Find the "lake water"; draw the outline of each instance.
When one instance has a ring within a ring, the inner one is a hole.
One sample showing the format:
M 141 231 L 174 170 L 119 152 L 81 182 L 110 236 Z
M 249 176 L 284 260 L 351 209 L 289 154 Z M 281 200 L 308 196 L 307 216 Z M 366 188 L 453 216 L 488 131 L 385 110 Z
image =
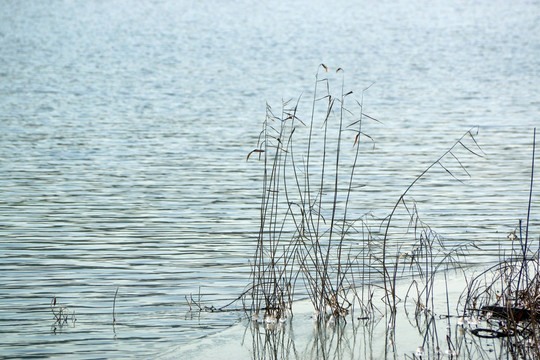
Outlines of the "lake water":
M 364 111 L 383 123 L 369 122 L 364 130 L 376 141 L 374 150 L 366 141 L 359 180 L 364 186 L 354 201 L 354 212 L 385 216 L 408 184 L 469 129 L 478 125 L 477 140 L 486 154 L 484 158 L 467 157 L 464 184 L 452 180 L 440 167 L 412 193 L 424 220 L 449 241 L 475 241 L 480 248 L 468 261 L 475 265 L 495 261 L 499 248 L 508 246 L 507 236 L 527 214 L 533 129 L 540 124 L 540 1 L 342 1 L 150 0 L 134 1 L 68 0 L 39 1 L 0 1 L 0 358 L 150 358 L 185 345 L 236 323 L 238 313 L 189 315 L 185 295 L 201 293 L 208 304 L 222 304 L 242 293 L 249 279 L 249 261 L 257 237 L 262 171 L 257 161 L 246 162 L 246 155 L 255 148 L 268 103 L 278 110 L 282 99 L 310 97 L 319 63 L 345 70 L 345 87 L 356 95 L 373 83 L 364 96 Z M 76 324 L 53 330 L 52 298 L 75 312 Z M 537 192 L 532 201 L 531 231 L 538 240 L 540 204 Z M 111 324 L 116 289 L 116 327 Z M 309 118 L 310 100 L 299 109 Z

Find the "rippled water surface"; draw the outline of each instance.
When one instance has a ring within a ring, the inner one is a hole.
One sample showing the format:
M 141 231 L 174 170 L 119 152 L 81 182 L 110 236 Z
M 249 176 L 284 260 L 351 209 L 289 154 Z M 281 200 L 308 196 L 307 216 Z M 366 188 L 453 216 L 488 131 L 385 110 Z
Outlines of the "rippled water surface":
M 364 110 L 382 122 L 367 123 L 365 130 L 375 141 L 374 149 L 366 142 L 358 179 L 364 186 L 355 198 L 352 212 L 384 216 L 408 184 L 467 130 L 478 125 L 477 140 L 487 156 L 480 158 L 468 157 L 464 184 L 454 181 L 440 168 L 412 193 L 426 222 L 451 241 L 472 240 L 483 250 L 469 260 L 473 264 L 493 261 L 508 234 L 527 213 L 533 127 L 540 125 L 540 3 L 536 1 L 423 1 L 335 2 L 311 1 L 120 1 L 0 1 L 0 311 L 1 357 L 12 358 L 70 356 L 74 358 L 152 357 L 235 323 L 238 314 L 188 316 L 184 295 L 203 293 L 207 302 L 223 303 L 242 292 L 249 278 L 249 259 L 257 236 L 262 167 L 255 161 L 245 162 L 246 156 L 255 147 L 268 102 L 278 110 L 282 99 L 310 96 L 319 63 L 345 70 L 346 86 L 359 98 L 361 90 L 375 83 L 364 95 Z M 75 312 L 76 323 L 56 329 L 50 307 L 53 298 Z M 536 194 L 532 203 L 531 230 L 538 236 L 540 206 Z M 113 301 L 117 287 L 116 326 L 112 326 Z M 299 107 L 308 118 L 310 101 Z

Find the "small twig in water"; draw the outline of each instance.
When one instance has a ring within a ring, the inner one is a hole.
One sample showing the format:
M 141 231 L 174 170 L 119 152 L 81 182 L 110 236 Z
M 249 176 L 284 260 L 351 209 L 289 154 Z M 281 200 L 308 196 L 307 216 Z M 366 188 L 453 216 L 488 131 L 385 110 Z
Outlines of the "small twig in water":
M 116 325 L 116 317 L 115 310 L 116 300 L 119 288 L 117 287 L 114 298 L 113 303 L 113 326 Z

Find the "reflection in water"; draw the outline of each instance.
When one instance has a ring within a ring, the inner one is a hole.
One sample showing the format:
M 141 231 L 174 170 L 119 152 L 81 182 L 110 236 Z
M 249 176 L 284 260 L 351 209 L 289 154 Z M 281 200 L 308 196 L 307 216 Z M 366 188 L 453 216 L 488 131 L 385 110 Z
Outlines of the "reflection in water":
M 270 359 L 274 360 L 297 359 L 337 359 L 341 360 L 358 359 L 372 360 L 377 359 L 395 360 L 404 358 L 409 359 L 538 359 L 535 333 L 532 329 L 537 325 L 534 317 L 526 321 L 514 319 L 519 325 L 514 324 L 500 315 L 493 312 L 488 316 L 478 316 L 478 312 L 467 312 L 468 316 L 456 314 L 454 309 L 461 313 L 460 305 L 456 308 L 450 305 L 450 301 L 465 295 L 477 286 L 474 281 L 467 284 L 463 278 L 459 276 L 451 279 L 445 274 L 436 279 L 435 283 L 444 285 L 435 287 L 433 295 L 437 300 L 434 308 L 419 307 L 419 300 L 400 302 L 400 309 L 397 313 L 384 316 L 373 315 L 369 318 L 360 320 L 352 314 L 347 320 L 333 321 L 329 318 L 314 320 L 306 314 L 291 318 L 287 322 L 267 324 L 251 321 L 246 324 L 243 346 L 249 349 L 251 359 L 255 360 Z M 511 324 L 519 327 L 521 333 L 509 333 Z M 486 274 L 482 272 L 477 279 L 484 279 Z M 528 330 L 529 338 L 522 336 Z M 489 272 L 498 270 L 493 267 Z
M 344 360 L 359 359 L 371 360 L 380 359 L 390 360 L 403 359 L 503 359 L 514 358 L 517 354 L 526 359 L 534 359 L 532 354 L 518 353 L 509 339 L 481 338 L 474 335 L 474 329 L 478 328 L 474 323 L 456 324 L 457 317 L 425 315 L 411 321 L 420 326 L 409 330 L 414 333 L 419 342 L 407 344 L 407 351 L 399 351 L 396 346 L 400 337 L 410 337 L 404 333 L 398 334 L 386 327 L 382 319 L 330 325 L 329 324 L 318 326 L 314 322 L 312 332 L 307 338 L 302 335 L 297 336 L 293 328 L 293 322 L 283 323 L 276 326 L 266 326 L 256 323 L 251 323 L 245 327 L 243 345 L 249 348 L 251 360 L 324 359 Z M 302 333 L 307 330 L 302 328 Z M 396 341 L 392 340 L 397 336 Z
M 368 355 L 365 352 L 373 342 L 372 338 L 373 333 L 368 327 L 373 326 L 374 322 L 369 322 L 363 325 L 358 322 L 349 325 L 342 321 L 334 324 L 329 323 L 323 324 L 313 323 L 313 329 L 307 341 L 300 345 L 296 344 L 292 322 L 282 323 L 276 326 L 266 326 L 256 323 L 248 326 L 252 339 L 252 359 L 271 359 L 275 360 L 288 359 L 355 359 L 362 349 L 362 345 L 368 345 L 364 349 L 364 356 Z M 363 336 L 362 342 L 358 335 L 360 329 Z
M 463 316 L 462 305 L 456 301 L 470 290 L 466 286 L 474 286 L 475 281 L 467 281 L 467 272 L 448 271 L 434 278 L 432 292 L 434 308 L 423 307 L 422 298 L 410 295 L 410 285 L 403 281 L 396 290 L 399 301 L 398 312 L 385 314 L 375 308 L 367 319 L 362 312 L 353 312 L 337 321 L 330 316 L 321 317 L 313 315 L 313 309 L 308 299 L 295 303 L 295 314 L 282 321 L 268 322 L 260 318 L 256 321 L 245 312 L 242 323 L 214 336 L 203 339 L 193 347 L 186 347 L 174 352 L 173 357 L 165 357 L 176 359 L 191 355 L 195 358 L 207 358 L 223 352 L 226 346 L 228 353 L 234 354 L 234 359 L 273 360 L 333 359 L 340 360 L 362 359 L 367 360 L 383 359 L 387 360 L 406 359 L 486 359 L 495 360 L 512 358 L 538 359 L 534 352 L 534 343 L 523 341 L 519 337 L 499 336 L 503 323 L 494 316 L 489 319 L 478 316 Z M 208 313 L 202 305 L 199 311 L 193 311 L 188 314 L 198 321 L 208 315 L 219 317 L 223 312 Z M 382 288 L 374 297 L 383 298 Z M 521 326 L 527 326 L 525 322 L 520 322 Z M 478 278 L 484 278 L 484 272 Z

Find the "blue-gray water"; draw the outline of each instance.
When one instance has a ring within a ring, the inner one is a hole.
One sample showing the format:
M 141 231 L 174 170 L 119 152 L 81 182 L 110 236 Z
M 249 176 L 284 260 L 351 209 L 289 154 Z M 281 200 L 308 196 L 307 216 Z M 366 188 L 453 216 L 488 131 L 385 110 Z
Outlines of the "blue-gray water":
M 384 216 L 410 182 L 469 128 L 479 126 L 477 139 L 487 157 L 467 159 L 470 178 L 463 184 L 452 180 L 440 169 L 413 193 L 425 221 L 451 241 L 474 240 L 483 250 L 470 259 L 471 263 L 489 262 L 527 210 L 533 127 L 540 125 L 540 3 L 536 1 L 385 1 L 371 2 L 302 0 L 261 2 L 214 0 L 192 1 L 31 1 L 0 1 L 0 357 L 148 358 L 233 324 L 237 314 L 186 316 L 185 294 L 203 292 L 205 301 L 222 303 L 242 292 L 248 280 L 249 260 L 257 234 L 261 171 L 258 163 L 244 159 L 255 146 L 268 102 L 278 110 L 281 100 L 305 94 L 308 100 L 319 63 L 345 70 L 346 87 L 356 93 L 376 82 L 364 95 L 364 111 L 382 121 L 370 123 L 365 130 L 377 143 L 363 155 L 361 182 L 366 185 L 353 203 L 356 211 Z M 52 332 L 53 316 L 49 308 L 53 297 L 76 313 L 76 324 Z M 533 199 L 531 230 L 537 240 L 540 208 L 537 194 Z M 112 303 L 117 287 L 116 328 L 112 326 Z

